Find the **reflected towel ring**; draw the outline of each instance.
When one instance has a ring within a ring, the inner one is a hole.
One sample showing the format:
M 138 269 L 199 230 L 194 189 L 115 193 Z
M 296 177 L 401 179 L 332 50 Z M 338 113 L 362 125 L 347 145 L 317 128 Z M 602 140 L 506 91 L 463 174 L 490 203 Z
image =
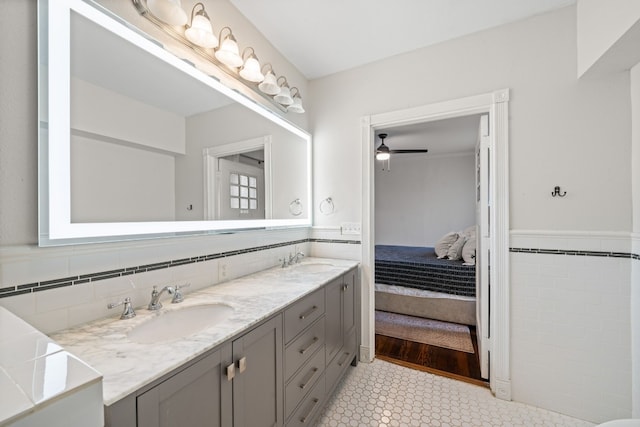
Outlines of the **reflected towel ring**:
M 290 203 L 289 208 L 290 213 L 294 216 L 298 216 L 301 215 L 303 210 L 301 202 L 299 198 L 294 200 Z
M 326 215 L 328 215 L 334 212 L 335 207 L 331 197 L 328 197 L 322 201 L 319 206 L 319 208 L 320 212 Z

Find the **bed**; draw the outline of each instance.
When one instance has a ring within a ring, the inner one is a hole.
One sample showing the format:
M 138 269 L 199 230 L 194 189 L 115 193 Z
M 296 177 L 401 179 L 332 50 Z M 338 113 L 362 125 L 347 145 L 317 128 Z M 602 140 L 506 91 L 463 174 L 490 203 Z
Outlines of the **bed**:
M 437 259 L 433 247 L 422 247 L 376 245 L 375 258 L 376 309 L 381 310 L 464 324 L 475 325 L 475 292 L 476 288 L 475 273 L 475 265 L 463 265 L 463 261 L 456 261 L 445 259 Z

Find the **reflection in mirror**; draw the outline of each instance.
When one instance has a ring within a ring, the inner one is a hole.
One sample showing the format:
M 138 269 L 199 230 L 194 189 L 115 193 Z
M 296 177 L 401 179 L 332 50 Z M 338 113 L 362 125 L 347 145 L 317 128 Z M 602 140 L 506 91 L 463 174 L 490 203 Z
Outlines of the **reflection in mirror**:
M 104 237 L 204 231 L 279 226 L 310 225 L 309 201 L 310 197 L 310 138 L 307 134 L 272 113 L 223 86 L 219 82 L 83 1 L 69 0 L 62 3 L 50 2 L 47 21 L 40 19 L 41 28 L 49 25 L 48 53 L 40 39 L 41 105 L 41 154 L 49 157 L 41 162 L 41 189 L 49 192 L 41 196 L 41 244 L 55 244 L 58 239 L 87 239 L 94 242 Z M 53 58 L 64 57 L 68 55 L 68 93 L 63 85 L 52 89 L 53 77 L 65 71 L 64 62 Z M 290 212 L 289 205 L 294 199 L 302 199 L 303 213 L 298 217 Z M 66 99 L 69 106 L 68 115 L 57 113 Z

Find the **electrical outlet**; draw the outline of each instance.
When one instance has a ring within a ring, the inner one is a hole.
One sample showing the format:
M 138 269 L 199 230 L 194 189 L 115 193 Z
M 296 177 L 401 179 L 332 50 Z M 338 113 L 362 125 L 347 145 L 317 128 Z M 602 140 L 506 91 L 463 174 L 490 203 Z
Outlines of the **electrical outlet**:
M 218 266 L 218 279 L 220 282 L 225 281 L 229 279 L 229 267 L 227 261 L 220 260 Z
M 361 223 L 349 222 L 343 222 L 345 223 L 341 223 L 341 234 L 344 235 L 360 235 L 361 233 Z

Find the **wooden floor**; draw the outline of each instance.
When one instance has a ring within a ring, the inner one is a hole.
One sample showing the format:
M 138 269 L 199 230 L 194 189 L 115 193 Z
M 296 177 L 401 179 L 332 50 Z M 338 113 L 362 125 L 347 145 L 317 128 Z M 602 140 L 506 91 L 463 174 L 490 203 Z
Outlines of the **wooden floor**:
M 429 345 L 376 334 L 375 338 L 377 358 L 409 367 L 457 379 L 479 385 L 488 386 L 487 382 L 480 377 L 476 332 L 474 327 L 470 327 L 474 350 L 474 354 Z

